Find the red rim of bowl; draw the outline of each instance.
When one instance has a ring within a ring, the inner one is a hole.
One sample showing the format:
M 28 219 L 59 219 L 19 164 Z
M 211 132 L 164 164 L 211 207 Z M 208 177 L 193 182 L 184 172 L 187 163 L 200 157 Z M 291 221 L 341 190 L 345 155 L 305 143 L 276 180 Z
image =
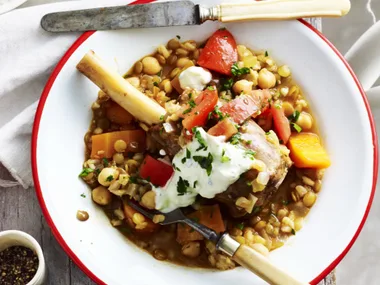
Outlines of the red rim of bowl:
M 61 70 L 71 56 L 76 50 L 82 44 L 95 32 L 91 31 L 82 34 L 67 51 L 57 65 L 48 80 L 42 93 L 36 113 L 33 128 L 31 145 L 32 149 L 31 154 L 33 178 L 37 196 L 43 213 L 55 237 L 65 251 L 84 273 L 88 275 L 92 280 L 98 284 L 106 284 L 98 277 L 86 267 L 66 243 L 54 223 L 49 213 L 43 197 L 40 185 L 37 164 L 37 144 L 39 127 L 45 103 L 51 89 L 55 81 Z M 378 146 L 376 130 L 374 120 L 364 91 L 358 79 L 349 65 L 342 55 L 324 35 L 308 23 L 303 20 L 298 20 L 303 24 L 319 36 L 322 40 L 326 42 L 335 53 L 342 61 L 350 73 L 358 88 L 362 96 L 368 115 L 372 132 L 372 138 L 374 149 L 374 156 L 373 175 L 372 188 L 367 207 L 361 222 L 357 230 L 352 239 L 343 252 L 324 270 L 309 283 L 312 284 L 318 284 L 324 278 L 337 266 L 353 245 L 360 233 L 368 216 L 373 200 L 376 188 L 378 169 Z M 143 4 L 152 2 L 155 0 L 139 0 L 130 4 Z

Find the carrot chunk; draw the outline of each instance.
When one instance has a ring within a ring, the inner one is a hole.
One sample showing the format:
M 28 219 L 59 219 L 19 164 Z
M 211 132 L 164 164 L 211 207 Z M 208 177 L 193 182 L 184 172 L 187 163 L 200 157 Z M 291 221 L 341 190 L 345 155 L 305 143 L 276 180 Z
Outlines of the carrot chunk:
M 330 167 L 331 163 L 330 159 L 326 151 L 321 144 L 319 136 L 313 133 L 303 133 L 292 134 L 290 138 L 289 137 L 288 147 L 290 150 L 290 156 L 294 163 L 296 167 L 303 168 L 316 168 L 320 169 Z

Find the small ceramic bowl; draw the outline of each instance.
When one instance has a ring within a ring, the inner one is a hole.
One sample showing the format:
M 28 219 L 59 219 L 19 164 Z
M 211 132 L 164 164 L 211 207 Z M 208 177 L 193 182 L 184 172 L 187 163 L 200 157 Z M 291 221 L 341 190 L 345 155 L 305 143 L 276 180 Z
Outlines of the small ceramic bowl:
M 29 248 L 34 251 L 37 255 L 39 260 L 39 264 L 38 269 L 35 275 L 31 281 L 26 285 L 41 285 L 45 282 L 46 270 L 45 262 L 42 250 L 38 242 L 30 235 L 24 232 L 15 230 L 6 231 L 0 232 L 0 251 L 12 246 L 23 246 Z

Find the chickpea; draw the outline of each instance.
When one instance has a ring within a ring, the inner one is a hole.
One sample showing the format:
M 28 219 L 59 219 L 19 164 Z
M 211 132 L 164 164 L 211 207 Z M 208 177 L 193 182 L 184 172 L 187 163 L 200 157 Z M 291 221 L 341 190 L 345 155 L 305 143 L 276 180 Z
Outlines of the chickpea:
M 119 175 L 119 173 L 116 169 L 108 167 L 104 168 L 103 168 L 98 177 L 98 182 L 102 185 L 107 187 L 110 186 L 111 182 L 117 179 Z
M 182 68 L 186 66 L 188 63 L 189 65 L 191 60 L 186 57 L 185 57 L 183 58 L 178 59 L 176 65 L 178 66 L 176 67 Z
M 309 114 L 305 112 L 301 112 L 297 121 L 295 122 L 304 130 L 309 130 L 311 129 L 313 124 L 313 120 L 310 114 Z
M 103 186 L 98 186 L 98 187 L 92 190 L 92 200 L 96 203 L 103 206 L 108 205 L 112 200 L 112 194 Z
M 140 87 L 140 79 L 137 77 L 131 77 L 126 79 L 130 84 L 136 88 Z
M 180 43 L 178 39 L 176 38 L 174 38 L 170 40 L 167 45 L 168 45 L 168 48 L 174 50 L 180 47 Z
M 160 72 L 162 68 L 157 59 L 153 57 L 149 56 L 147 57 L 145 57 L 142 61 L 144 74 L 145 73 L 150 75 L 154 75 Z
M 127 146 L 126 142 L 123 140 L 117 140 L 114 144 L 114 149 L 118 152 L 124 152 L 126 150 Z
M 121 153 L 117 153 L 113 155 L 113 160 L 116 164 L 120 164 L 124 163 L 124 155 Z
M 294 108 L 291 103 L 285 101 L 285 102 L 282 103 L 282 107 L 284 110 L 285 115 L 288 117 L 294 113 Z
M 252 82 L 245 80 L 238 80 L 233 86 L 233 92 L 234 90 L 235 94 L 239 94 L 242 93 L 247 94 L 252 90 L 253 82 Z
M 288 66 L 286 65 L 282 65 L 284 66 L 279 67 L 277 73 L 278 71 L 278 73 L 280 76 L 285 78 L 290 76 L 291 72 Z
M 183 244 L 182 250 L 182 254 L 186 256 L 191 258 L 195 258 L 199 256 L 200 254 L 200 243 L 198 242 L 190 242 L 184 245 Z
M 148 209 L 153 210 L 155 209 L 155 192 L 153 191 L 147 191 L 142 197 L 141 201 L 141 205 Z
M 307 207 L 312 207 L 316 201 L 317 197 L 317 196 L 313 191 L 312 193 L 311 191 L 307 193 L 303 198 L 303 204 Z
M 266 89 L 273 88 L 276 84 L 276 78 L 274 74 L 266 69 L 267 68 L 264 68 L 260 70 L 258 80 L 258 84 L 261 89 Z

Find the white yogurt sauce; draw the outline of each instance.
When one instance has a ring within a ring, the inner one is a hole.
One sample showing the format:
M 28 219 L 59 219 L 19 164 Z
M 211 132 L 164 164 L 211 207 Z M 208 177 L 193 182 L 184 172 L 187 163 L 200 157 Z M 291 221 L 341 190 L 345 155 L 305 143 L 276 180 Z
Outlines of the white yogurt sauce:
M 240 175 L 250 169 L 253 163 L 253 156 L 248 150 L 232 144 L 223 142 L 224 137 L 217 137 L 209 135 L 201 128 L 197 128 L 193 140 L 189 143 L 180 152 L 176 154 L 172 161 L 175 171 L 172 177 L 164 187 L 153 187 L 153 190 L 156 194 L 156 209 L 166 213 L 180 207 L 185 207 L 191 205 L 195 200 L 198 194 L 205 198 L 211 199 L 217 194 L 224 192 L 230 185 L 239 179 Z
M 179 78 L 180 85 L 182 89 L 184 89 L 188 88 L 193 89 L 200 91 L 202 91 L 212 79 L 212 76 L 210 72 L 201 67 L 193 66 L 186 69 L 182 72 L 180 73 Z

